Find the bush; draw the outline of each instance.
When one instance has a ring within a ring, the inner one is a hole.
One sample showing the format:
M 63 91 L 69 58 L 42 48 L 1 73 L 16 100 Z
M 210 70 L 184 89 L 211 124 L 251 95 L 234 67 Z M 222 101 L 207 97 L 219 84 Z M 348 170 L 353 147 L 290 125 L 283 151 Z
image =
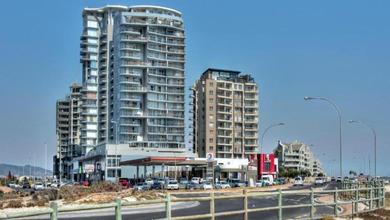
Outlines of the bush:
M 22 201 L 20 200 L 10 200 L 6 206 L 6 208 L 19 208 L 23 207 Z
M 35 203 L 33 202 L 27 202 L 26 207 L 34 207 L 35 205 Z
M 49 201 L 46 197 L 41 197 L 36 203 L 37 206 L 47 206 L 45 205 L 50 202 Z
M 94 184 L 89 188 L 91 193 L 95 193 L 110 192 L 117 192 L 121 191 L 121 187 L 117 184 L 109 182 L 100 182 L 95 184 Z
M 334 218 L 330 216 L 324 216 L 320 219 L 323 220 L 334 220 Z

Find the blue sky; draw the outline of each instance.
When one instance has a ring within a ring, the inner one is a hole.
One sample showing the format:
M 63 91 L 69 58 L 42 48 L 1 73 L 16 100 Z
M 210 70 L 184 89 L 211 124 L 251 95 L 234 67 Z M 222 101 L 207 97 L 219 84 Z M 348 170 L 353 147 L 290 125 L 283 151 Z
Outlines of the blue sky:
M 329 97 L 339 105 L 343 113 L 344 157 L 345 170 L 368 170 L 368 156 L 373 160 L 372 135 L 365 127 L 346 123 L 351 119 L 362 120 L 378 129 L 378 174 L 390 175 L 388 156 L 390 152 L 390 121 L 389 117 L 390 109 L 390 26 L 389 1 L 226 1 L 183 1 L 56 1 L 15 1 L 2 1 L 0 45 L 0 75 L 1 79 L 0 96 L 2 103 L 0 110 L 0 162 L 18 164 L 35 163 L 44 167 L 44 143 L 47 142 L 49 151 L 48 163 L 51 168 L 51 157 L 55 150 L 55 101 L 65 95 L 71 82 L 81 81 L 81 69 L 79 61 L 79 39 L 82 25 L 81 14 L 83 7 L 99 7 L 108 4 L 121 4 L 126 5 L 149 4 L 166 6 L 182 11 L 186 29 L 186 62 L 187 88 L 208 67 L 231 69 L 253 74 L 260 88 L 261 115 L 261 129 L 274 122 L 285 122 L 286 126 L 272 129 L 267 134 L 264 142 L 266 151 L 271 151 L 278 140 L 287 141 L 300 140 L 313 145 L 313 150 L 327 165 L 328 172 L 334 172 L 338 162 L 329 162 L 338 157 L 337 117 L 331 106 L 321 102 L 304 102 L 303 97 L 308 95 Z

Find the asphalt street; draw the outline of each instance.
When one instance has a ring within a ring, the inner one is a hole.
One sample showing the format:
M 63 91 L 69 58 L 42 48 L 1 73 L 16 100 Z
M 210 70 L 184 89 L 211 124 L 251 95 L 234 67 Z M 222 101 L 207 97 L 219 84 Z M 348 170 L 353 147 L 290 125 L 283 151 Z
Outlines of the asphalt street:
M 147 209 L 134 213 L 126 213 L 122 216 L 124 220 L 141 220 L 164 219 L 165 215 L 164 208 L 156 208 Z M 210 208 L 209 206 L 209 202 L 200 202 L 188 208 L 181 208 L 172 211 L 172 216 L 189 216 L 209 213 Z M 243 199 L 219 199 L 215 201 L 215 211 L 216 213 L 220 212 L 242 210 L 243 208 Z M 262 197 L 253 197 L 248 200 L 248 208 L 251 209 L 255 208 L 276 206 L 278 202 L 277 196 L 264 196 Z M 283 197 L 282 205 L 287 205 L 310 204 L 310 194 L 294 195 L 285 194 Z M 309 216 L 310 212 L 310 208 L 291 208 L 289 209 L 283 209 L 283 219 L 298 219 Z M 84 215 L 81 217 L 71 217 L 60 214 L 58 219 L 65 220 L 93 220 L 97 219 L 102 220 L 111 220 L 115 219 L 113 215 L 114 211 L 112 209 L 112 215 L 99 216 L 99 214 L 91 212 L 90 215 Z M 270 220 L 277 219 L 277 210 L 272 211 L 253 212 L 249 214 L 249 219 L 259 219 Z M 315 216 L 331 215 L 334 212 L 333 207 L 322 206 L 315 209 Z M 233 216 L 218 217 L 215 219 L 232 220 L 236 220 L 243 219 L 243 215 Z M 313 186 L 304 186 L 302 187 L 292 187 L 287 190 L 309 189 Z M 336 184 L 330 184 L 324 187 L 325 190 L 331 190 L 335 188 Z M 181 195 L 181 197 L 191 197 L 202 196 L 202 192 L 201 194 Z M 50 218 L 45 218 L 36 218 L 40 220 L 45 220 Z

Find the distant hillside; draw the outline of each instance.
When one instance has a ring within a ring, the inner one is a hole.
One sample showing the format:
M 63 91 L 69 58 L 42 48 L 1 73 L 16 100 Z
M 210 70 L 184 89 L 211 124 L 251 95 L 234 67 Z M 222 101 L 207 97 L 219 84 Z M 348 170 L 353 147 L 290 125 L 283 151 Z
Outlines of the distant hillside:
M 11 174 L 15 176 L 23 176 L 21 175 L 30 176 L 31 173 L 31 176 L 43 177 L 45 174 L 45 169 L 40 167 L 36 167 L 29 165 L 21 166 L 6 164 L 0 164 L 0 176 L 7 176 L 9 171 L 11 171 Z M 52 175 L 52 171 L 51 170 L 47 170 L 46 173 L 47 176 L 51 176 Z

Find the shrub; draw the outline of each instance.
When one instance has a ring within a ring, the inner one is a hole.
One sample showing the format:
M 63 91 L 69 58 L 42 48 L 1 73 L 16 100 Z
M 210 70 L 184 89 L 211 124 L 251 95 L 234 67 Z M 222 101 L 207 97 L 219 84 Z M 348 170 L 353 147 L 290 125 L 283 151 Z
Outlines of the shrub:
M 19 208 L 23 207 L 22 201 L 20 200 L 10 200 L 6 206 L 6 208 Z
M 335 219 L 331 216 L 324 216 L 320 219 L 323 220 L 333 220 Z
M 34 207 L 35 205 L 35 203 L 33 202 L 27 202 L 26 207 Z
M 37 206 L 47 206 L 45 205 L 50 202 L 49 201 L 46 197 L 41 197 L 36 203 Z

